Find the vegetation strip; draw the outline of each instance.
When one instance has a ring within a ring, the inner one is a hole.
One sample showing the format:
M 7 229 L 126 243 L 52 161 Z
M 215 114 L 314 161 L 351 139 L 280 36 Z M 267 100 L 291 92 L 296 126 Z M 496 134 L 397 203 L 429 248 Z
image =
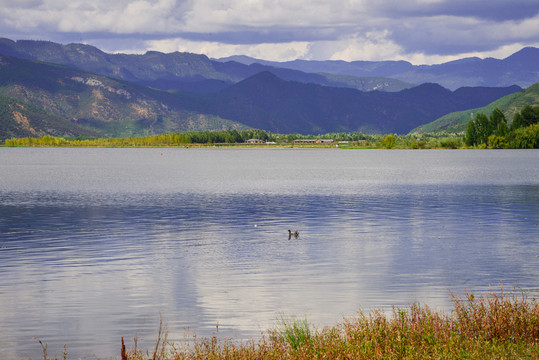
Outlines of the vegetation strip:
M 490 117 L 479 112 L 468 124 L 466 133 L 444 133 L 397 135 L 368 135 L 360 132 L 344 133 L 329 133 L 322 135 L 276 134 L 256 129 L 171 133 L 141 137 L 117 138 L 88 138 L 84 137 L 68 138 L 49 136 L 5 139 L 5 146 L 54 146 L 77 147 L 163 147 L 194 146 L 244 146 L 329 147 L 352 148 L 402 148 L 417 149 L 448 148 L 452 149 L 463 148 L 518 149 L 539 148 L 539 106 L 526 105 L 516 113 L 509 127 L 504 115 L 498 108 L 494 109 Z
M 539 359 L 539 302 L 527 292 L 514 290 L 510 293 L 505 293 L 502 286 L 501 291 L 479 296 L 469 293 L 463 297 L 451 294 L 454 309 L 449 315 L 416 302 L 406 308 L 393 308 L 392 314 L 388 315 L 381 311 L 361 312 L 354 318 L 346 318 L 339 324 L 318 330 L 305 319 L 282 317 L 280 325 L 264 334 L 257 340 L 253 339 L 242 343 L 229 339 L 220 339 L 216 336 L 193 340 L 182 345 L 167 342 L 167 329 L 160 323 L 155 348 L 150 351 L 137 350 L 137 338 L 132 349 L 126 350 L 123 340 L 120 347 L 122 360 L 158 359 L 163 360 L 204 359 L 491 359 Z M 43 350 L 44 360 L 48 359 L 46 346 L 39 340 Z M 62 358 L 69 357 L 65 347 Z

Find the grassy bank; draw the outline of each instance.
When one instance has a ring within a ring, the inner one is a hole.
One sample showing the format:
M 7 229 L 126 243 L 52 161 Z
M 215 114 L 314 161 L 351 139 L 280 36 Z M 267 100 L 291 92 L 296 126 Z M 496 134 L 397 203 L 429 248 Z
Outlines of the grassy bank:
M 413 149 L 460 148 L 465 146 L 461 135 L 453 134 L 443 136 L 436 134 L 429 135 L 423 134 L 421 138 L 410 135 L 365 135 L 361 133 L 334 133 L 314 135 L 284 134 L 268 134 L 259 130 L 261 137 L 257 140 L 251 139 L 246 135 L 253 135 L 247 132 L 241 137 L 238 132 L 231 131 L 211 132 L 173 133 L 141 137 L 119 138 L 71 138 L 50 136 L 17 138 L 7 139 L 0 141 L 0 146 L 21 147 L 120 147 L 124 148 L 133 147 L 153 147 L 212 148 L 216 147 L 223 148 L 338 148 L 346 149 L 387 148 Z
M 476 297 L 470 293 L 463 297 L 452 296 L 454 310 L 449 314 L 415 303 L 406 308 L 395 308 L 390 316 L 379 311 L 360 313 L 352 318 L 347 318 L 335 326 L 317 330 L 305 319 L 282 319 L 280 326 L 263 334 L 260 339 L 241 343 L 219 339 L 215 337 L 195 340 L 188 344 L 168 344 L 166 338 L 166 332 L 161 326 L 154 350 L 142 351 L 134 347 L 122 353 L 121 359 L 155 359 L 169 360 L 190 359 L 539 359 L 539 304 L 535 298 L 520 292 L 505 293 L 501 292 Z

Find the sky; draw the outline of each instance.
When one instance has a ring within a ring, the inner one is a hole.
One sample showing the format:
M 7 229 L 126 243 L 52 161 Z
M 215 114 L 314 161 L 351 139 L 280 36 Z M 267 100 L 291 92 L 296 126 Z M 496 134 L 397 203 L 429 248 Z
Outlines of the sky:
M 405 60 L 417 64 L 435 64 L 470 56 L 504 58 L 526 46 L 539 47 L 539 0 L 296 0 L 34 0 L 0 0 L 0 36 L 15 40 L 25 39 L 54 41 L 62 44 L 83 43 L 95 46 L 108 53 L 143 53 L 149 50 L 167 52 L 177 51 L 204 54 L 212 58 L 245 55 L 264 60 L 287 61 L 296 59 L 315 60 L 370 60 Z

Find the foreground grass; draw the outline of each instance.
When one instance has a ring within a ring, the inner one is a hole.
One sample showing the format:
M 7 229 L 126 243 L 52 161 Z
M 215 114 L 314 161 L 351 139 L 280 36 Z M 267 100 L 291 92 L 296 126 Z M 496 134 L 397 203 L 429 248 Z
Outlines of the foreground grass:
M 536 299 L 523 292 L 504 293 L 502 288 L 501 293 L 492 292 L 487 295 L 477 297 L 470 293 L 463 297 L 452 295 L 454 310 L 449 314 L 433 310 L 427 306 L 415 303 L 406 308 L 394 308 L 392 314 L 388 315 L 378 311 L 359 313 L 356 317 L 344 319 L 342 323 L 319 330 L 315 329 L 304 319 L 281 320 L 281 325 L 265 334 L 258 340 L 239 343 L 214 337 L 201 339 L 185 345 L 166 344 L 166 332 L 160 331 L 154 350 L 143 352 L 135 348 L 124 352 L 121 359 L 149 359 L 175 360 L 186 359 L 539 359 L 539 304 Z
M 319 330 L 315 328 L 304 319 L 282 317 L 280 325 L 262 335 L 260 339 L 239 343 L 232 340 L 221 340 L 216 337 L 197 339 L 185 344 L 168 343 L 166 327 L 160 324 L 155 346 L 149 350 L 137 349 L 137 338 L 132 349 L 126 349 L 122 337 L 120 359 L 125 360 L 239 359 L 414 359 L 539 359 L 539 302 L 527 293 L 514 291 L 505 294 L 502 287 L 500 292 L 478 296 L 468 293 L 463 297 L 451 295 L 454 310 L 449 314 L 415 303 L 405 308 L 394 308 L 390 315 L 377 310 L 367 313 L 360 312 L 357 316 L 345 319 L 339 324 Z M 46 344 L 39 341 L 43 349 L 43 359 L 48 360 Z M 63 359 L 69 358 L 67 348 L 64 348 Z

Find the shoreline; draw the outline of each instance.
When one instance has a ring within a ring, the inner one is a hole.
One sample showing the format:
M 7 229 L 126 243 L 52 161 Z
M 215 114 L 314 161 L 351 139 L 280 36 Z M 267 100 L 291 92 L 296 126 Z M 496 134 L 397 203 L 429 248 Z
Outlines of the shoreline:
M 259 338 L 252 338 L 240 342 L 214 334 L 208 337 L 197 337 L 196 333 L 184 342 L 169 341 L 167 325 L 160 319 L 156 337 L 151 348 L 143 349 L 137 347 L 138 337 L 133 338 L 132 345 L 128 348 L 125 343 L 131 343 L 128 337 L 123 336 L 118 341 L 118 353 L 109 356 L 123 360 L 141 360 L 149 358 L 163 360 L 204 359 L 312 359 L 316 358 L 341 359 L 464 359 L 502 359 L 539 358 L 539 304 L 535 296 L 516 288 L 512 291 L 504 293 L 503 284 L 500 290 L 478 295 L 468 292 L 463 296 L 450 292 L 450 298 L 454 305 L 452 311 L 436 310 L 417 301 L 405 307 L 394 307 L 390 314 L 376 309 L 368 312 L 359 311 L 355 316 L 343 318 L 341 322 L 319 328 L 309 322 L 306 317 L 282 316 L 275 327 L 262 331 Z M 47 343 L 33 338 L 41 347 L 44 359 L 51 359 L 47 352 Z M 70 346 L 64 345 L 62 354 L 64 359 L 68 358 Z

